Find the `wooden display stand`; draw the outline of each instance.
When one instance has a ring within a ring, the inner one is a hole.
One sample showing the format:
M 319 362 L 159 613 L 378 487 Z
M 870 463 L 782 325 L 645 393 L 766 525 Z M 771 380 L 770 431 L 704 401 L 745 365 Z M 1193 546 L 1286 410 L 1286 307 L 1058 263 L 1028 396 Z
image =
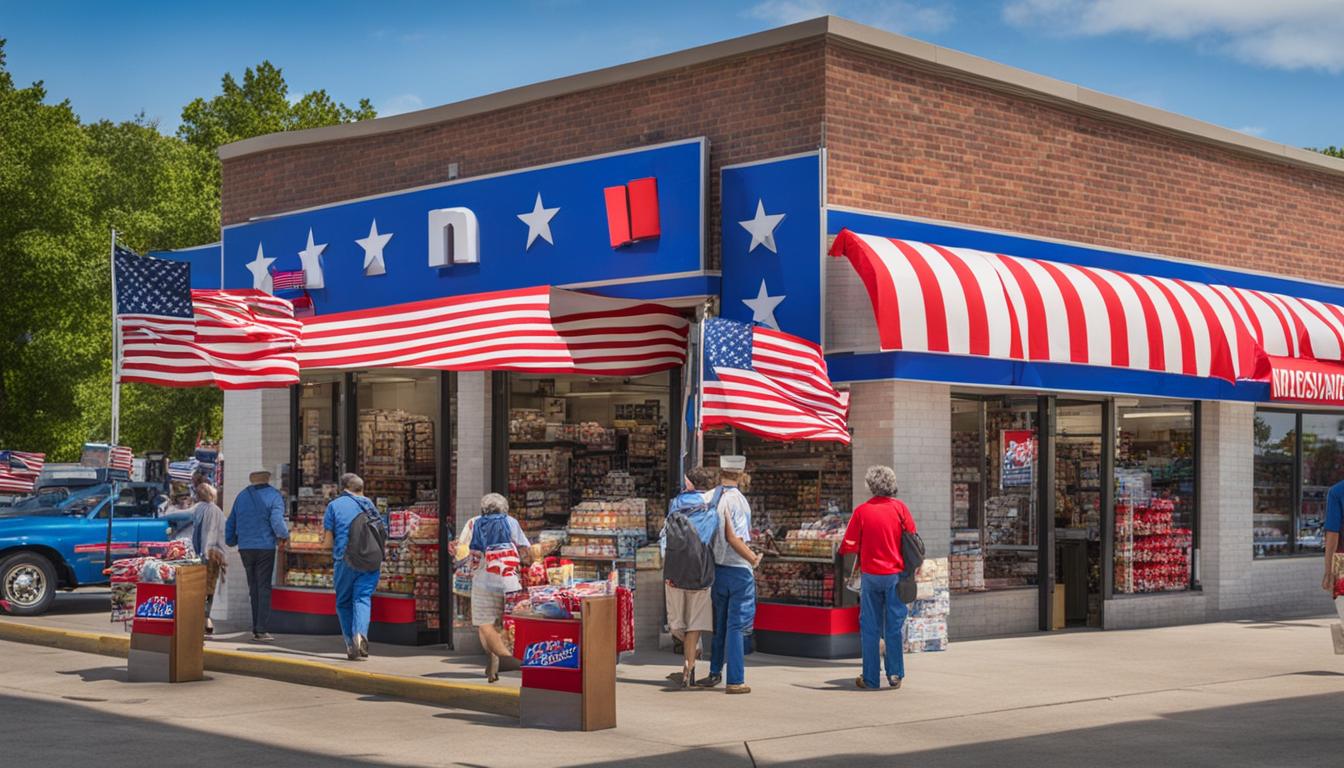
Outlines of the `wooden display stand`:
M 206 565 L 189 565 L 176 567 L 175 584 L 142 583 L 137 585 L 135 609 L 128 659 L 128 679 L 133 682 L 189 682 L 203 679 Z
M 617 602 L 614 596 L 583 598 L 580 619 L 550 619 L 519 616 L 515 618 L 515 655 L 523 662 L 520 698 L 520 721 L 523 726 L 589 731 L 616 727 L 615 695 L 617 644 Z

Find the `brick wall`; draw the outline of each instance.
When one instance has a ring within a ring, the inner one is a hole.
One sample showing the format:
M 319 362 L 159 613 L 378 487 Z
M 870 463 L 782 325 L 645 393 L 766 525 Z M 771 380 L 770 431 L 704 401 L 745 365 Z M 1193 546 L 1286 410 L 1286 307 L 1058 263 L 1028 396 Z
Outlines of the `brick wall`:
M 226 226 L 255 216 L 447 181 L 447 164 L 457 162 L 463 178 L 704 135 L 711 141 L 708 224 L 711 262 L 717 264 L 718 173 L 723 165 L 812 150 L 820 146 L 823 72 L 822 40 L 815 39 L 662 74 L 406 131 L 259 153 L 228 160 L 223 164 L 222 221 Z
M 1151 129 L 1096 118 L 920 71 L 833 43 L 826 48 L 826 128 L 830 203 L 1298 276 L 1344 283 L 1344 178 L 1226 150 Z

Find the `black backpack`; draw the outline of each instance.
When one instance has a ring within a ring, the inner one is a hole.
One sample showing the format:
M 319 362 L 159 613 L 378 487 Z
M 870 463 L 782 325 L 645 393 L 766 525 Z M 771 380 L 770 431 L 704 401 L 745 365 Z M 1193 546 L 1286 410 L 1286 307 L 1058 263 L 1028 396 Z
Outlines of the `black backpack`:
M 919 534 L 914 531 L 903 531 L 901 543 L 902 555 L 904 568 L 897 586 L 898 599 L 907 604 L 913 603 L 916 599 L 918 590 L 916 579 L 916 573 L 924 561 L 925 557 L 925 546 Z
M 713 586 L 715 567 L 711 542 L 702 541 L 686 513 L 672 508 L 665 519 L 666 552 L 664 558 L 664 578 L 677 588 L 688 590 L 700 590 Z M 708 505 L 717 512 L 717 504 L 721 494 L 716 492 Z
M 353 518 L 350 524 L 347 544 L 344 556 L 345 563 L 354 570 L 367 572 L 379 570 L 384 559 L 387 536 L 387 528 L 381 516 L 370 501 L 351 495 L 359 505 L 362 511 Z

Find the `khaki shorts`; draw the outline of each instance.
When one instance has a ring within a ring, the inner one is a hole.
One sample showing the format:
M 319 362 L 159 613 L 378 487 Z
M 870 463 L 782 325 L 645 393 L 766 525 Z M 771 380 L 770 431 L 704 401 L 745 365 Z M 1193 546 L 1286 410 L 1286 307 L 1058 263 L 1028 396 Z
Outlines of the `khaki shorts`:
M 713 618 L 711 588 L 697 590 L 685 590 L 664 584 L 668 626 L 674 636 L 681 639 L 687 631 L 696 631 L 713 632 Z

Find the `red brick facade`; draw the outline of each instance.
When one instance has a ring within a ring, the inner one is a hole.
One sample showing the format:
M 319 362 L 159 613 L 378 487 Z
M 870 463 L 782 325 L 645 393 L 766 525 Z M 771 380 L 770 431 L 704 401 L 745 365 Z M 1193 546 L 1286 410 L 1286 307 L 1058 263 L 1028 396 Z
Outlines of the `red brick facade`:
M 1262 159 L 1147 128 L 1105 120 L 920 71 L 845 47 L 827 46 L 826 126 L 830 203 L 850 206 L 1296 276 L 1344 283 L 1344 176 Z
M 1092 116 L 917 69 L 901 63 L 818 38 L 421 128 L 241 156 L 224 162 L 222 212 L 225 225 L 252 217 L 448 180 L 447 165 L 455 161 L 467 177 L 702 135 L 711 139 L 709 235 L 711 260 L 717 264 L 718 170 L 724 165 L 827 147 L 830 203 L 1344 283 L 1344 176 L 1268 160 L 1141 126 Z

